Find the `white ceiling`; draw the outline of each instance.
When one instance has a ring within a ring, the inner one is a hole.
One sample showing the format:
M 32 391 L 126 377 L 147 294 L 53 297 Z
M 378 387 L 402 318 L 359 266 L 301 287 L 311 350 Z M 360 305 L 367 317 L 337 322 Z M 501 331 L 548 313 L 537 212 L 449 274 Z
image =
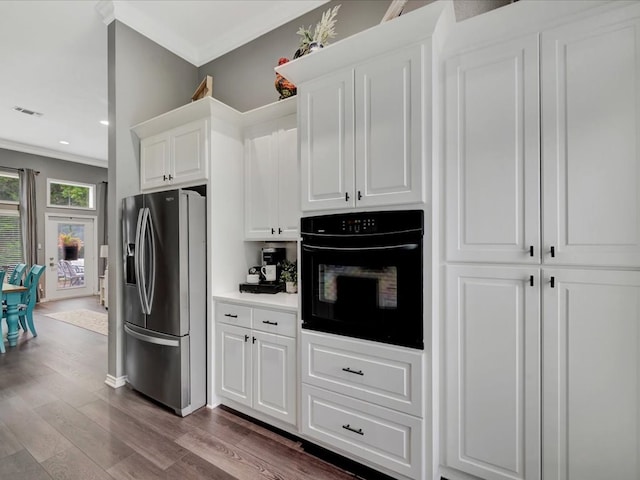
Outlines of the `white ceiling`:
M 0 136 L 0 147 L 105 167 L 107 163 L 107 127 L 98 123 L 107 117 L 107 23 L 114 17 L 196 66 L 200 66 L 317 7 L 328 0 L 200 0 L 129 0 L 125 1 L 65 0 L 2 0 L 0 4 Z M 41 118 L 13 111 L 15 106 L 42 113 Z M 69 141 L 68 145 L 59 144 L 60 140 Z

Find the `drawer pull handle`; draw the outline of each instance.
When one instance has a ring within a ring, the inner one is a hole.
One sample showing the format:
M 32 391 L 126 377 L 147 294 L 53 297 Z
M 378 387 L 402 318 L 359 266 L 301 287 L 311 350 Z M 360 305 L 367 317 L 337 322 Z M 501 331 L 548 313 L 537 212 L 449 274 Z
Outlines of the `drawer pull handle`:
M 348 423 L 347 425 L 343 425 L 342 428 L 348 430 L 352 432 L 360 435 L 364 435 L 362 429 L 355 429 L 351 427 L 350 426 Z
M 236 318 L 237 318 L 237 315 L 231 314 L 225 313 L 227 314 L 224 314 L 225 317 Z
M 266 320 L 261 322 L 264 324 L 273 325 L 277 326 L 278 324 L 278 322 L 274 322 Z
M 342 370 L 349 373 L 353 373 L 354 374 L 363 376 L 365 374 L 360 370 L 353 370 L 347 367 L 346 368 L 342 368 Z

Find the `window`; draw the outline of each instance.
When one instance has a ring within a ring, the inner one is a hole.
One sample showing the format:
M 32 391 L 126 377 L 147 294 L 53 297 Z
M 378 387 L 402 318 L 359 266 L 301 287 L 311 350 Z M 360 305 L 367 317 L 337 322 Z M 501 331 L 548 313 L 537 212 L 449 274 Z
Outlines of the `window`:
M 47 206 L 52 207 L 83 209 L 95 209 L 95 185 L 51 179 L 47 179 L 47 197 L 48 201 Z
M 19 179 L 17 174 L 0 172 L 0 267 L 7 269 L 7 275 L 11 272 L 16 264 L 23 262 L 23 256 L 21 232 L 21 226 L 19 210 Z

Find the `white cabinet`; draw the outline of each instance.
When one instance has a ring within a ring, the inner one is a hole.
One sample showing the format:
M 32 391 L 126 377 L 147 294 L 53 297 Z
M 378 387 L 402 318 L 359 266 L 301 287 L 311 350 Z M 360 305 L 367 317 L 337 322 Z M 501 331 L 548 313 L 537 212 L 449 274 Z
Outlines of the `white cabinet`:
M 163 187 L 190 184 L 206 181 L 208 177 L 208 167 L 209 161 L 207 136 L 208 132 L 208 123 L 206 119 L 201 119 L 141 140 L 140 149 L 141 173 L 141 189 L 145 190 Z
M 244 145 L 245 151 L 245 238 L 253 240 L 295 240 L 298 236 L 300 214 L 299 201 L 299 177 L 297 147 L 297 118 L 295 114 L 269 120 L 246 128 Z
M 423 120 L 426 104 L 423 94 L 426 80 L 423 75 L 429 76 L 431 58 L 430 54 L 425 54 L 422 45 L 415 45 L 377 58 L 303 83 L 298 86 L 300 125 L 302 211 L 378 206 L 422 202 L 424 198 L 426 146 L 423 144 L 426 126 Z
M 542 32 L 539 61 L 537 35 L 532 35 L 461 54 L 446 63 L 446 257 L 448 261 L 539 263 L 570 265 L 593 265 L 613 267 L 640 266 L 640 184 L 640 104 L 632 99 L 640 97 L 640 46 L 635 39 L 640 33 L 640 11 L 636 8 L 620 9 Z M 540 143 L 543 161 L 540 167 Z M 540 224 L 544 235 L 540 241 Z
M 301 340 L 302 420 L 301 431 L 310 438 L 368 461 L 373 465 L 383 467 L 411 478 L 420 478 L 423 467 L 422 442 L 424 407 L 421 385 L 423 373 L 423 352 L 356 339 L 314 332 L 303 331 Z
M 447 465 L 486 480 L 540 479 L 540 444 L 541 417 L 540 406 L 540 276 L 538 267 L 447 266 L 446 271 L 447 310 L 446 315 L 446 461 Z
M 599 480 L 605 478 L 632 480 L 640 478 L 640 329 L 640 272 L 623 272 L 587 270 L 557 270 L 544 270 L 543 373 L 543 479 L 548 480 Z
M 296 365 L 295 314 L 223 303 L 217 303 L 216 308 L 217 331 L 216 354 L 216 366 L 219 383 L 219 392 L 221 396 L 288 423 L 296 424 Z
M 541 79 L 543 170 L 543 199 L 544 253 L 546 262 L 561 264 L 619 266 L 640 266 L 640 101 L 640 45 L 637 39 L 640 35 L 640 7 L 636 4 L 633 8 L 621 9 L 543 32 L 541 37 L 542 73 Z
M 446 257 L 449 261 L 540 263 L 540 176 L 538 58 L 538 35 L 531 35 L 458 55 L 446 62 L 446 233 L 447 237 Z

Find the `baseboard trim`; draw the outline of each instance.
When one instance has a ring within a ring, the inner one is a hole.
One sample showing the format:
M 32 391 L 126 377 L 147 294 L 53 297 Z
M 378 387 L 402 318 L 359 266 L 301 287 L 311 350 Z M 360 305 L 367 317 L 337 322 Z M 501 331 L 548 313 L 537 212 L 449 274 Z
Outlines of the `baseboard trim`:
M 108 373 L 105 383 L 112 388 L 116 389 L 121 387 L 125 385 L 127 380 L 127 376 L 126 375 L 119 377 L 115 377 L 109 374 Z

